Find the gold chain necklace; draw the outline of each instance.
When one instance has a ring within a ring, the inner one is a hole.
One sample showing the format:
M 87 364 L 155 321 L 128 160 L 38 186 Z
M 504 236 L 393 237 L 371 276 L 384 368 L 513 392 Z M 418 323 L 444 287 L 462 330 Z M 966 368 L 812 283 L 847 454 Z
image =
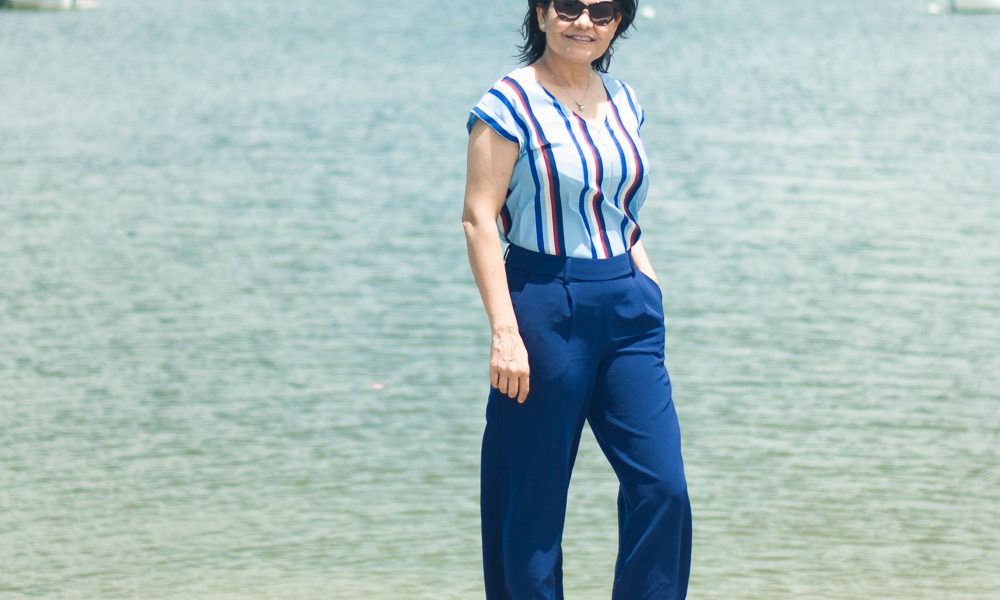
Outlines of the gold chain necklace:
M 585 106 L 583 102 L 578 100 L 572 95 L 567 87 L 563 85 L 549 68 L 545 60 L 541 60 L 541 64 L 545 70 L 556 84 L 566 92 L 566 93 L 578 108 L 578 112 L 582 113 L 585 109 Z M 593 70 L 590 70 L 587 85 L 582 99 L 586 100 L 593 78 Z

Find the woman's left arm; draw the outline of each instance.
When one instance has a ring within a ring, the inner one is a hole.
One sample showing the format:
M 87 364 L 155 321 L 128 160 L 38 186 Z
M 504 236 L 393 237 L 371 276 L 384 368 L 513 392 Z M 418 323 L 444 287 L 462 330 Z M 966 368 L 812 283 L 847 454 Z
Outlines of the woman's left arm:
M 659 285 L 659 282 L 647 255 L 641 240 L 639 240 L 631 247 L 631 253 L 634 261 L 638 269 Z

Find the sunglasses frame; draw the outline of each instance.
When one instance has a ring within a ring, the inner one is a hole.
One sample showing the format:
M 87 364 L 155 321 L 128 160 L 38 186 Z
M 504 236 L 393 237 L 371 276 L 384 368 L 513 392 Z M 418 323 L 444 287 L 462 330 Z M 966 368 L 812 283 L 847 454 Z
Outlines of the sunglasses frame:
M 581 17 L 585 9 L 591 22 L 598 26 L 605 26 L 610 24 L 620 14 L 620 5 L 612 0 L 604 0 L 587 5 L 580 0 L 562 0 L 573 2 L 573 9 L 580 11 L 574 16 L 568 13 L 561 13 L 556 7 L 558 0 L 553 0 L 552 5 L 559 19 L 566 22 L 573 22 Z M 612 15 L 606 19 L 595 19 L 590 12 L 591 7 L 597 6 L 606 4 L 612 5 Z

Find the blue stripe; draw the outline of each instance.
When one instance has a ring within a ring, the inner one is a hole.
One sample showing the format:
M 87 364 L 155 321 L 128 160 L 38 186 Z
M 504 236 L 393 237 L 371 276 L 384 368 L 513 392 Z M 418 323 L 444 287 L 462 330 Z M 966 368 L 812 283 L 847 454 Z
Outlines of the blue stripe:
M 544 251 L 545 246 L 542 228 L 541 197 L 541 184 L 536 165 L 536 160 L 533 153 L 531 141 L 532 137 L 530 129 L 520 116 L 515 108 L 504 95 L 492 87 L 489 93 L 497 96 L 510 111 L 519 125 L 525 131 L 525 140 L 524 147 L 528 155 L 524 158 L 528 164 L 534 186 L 536 233 L 536 241 L 539 251 Z M 512 84 L 516 84 L 510 77 L 506 77 L 502 80 Z
M 586 198 L 589 188 L 587 184 L 589 181 L 589 171 L 585 155 L 573 131 L 571 122 L 557 100 L 548 90 L 542 87 L 546 94 L 550 97 L 553 107 L 562 119 L 570 139 L 573 141 L 581 161 L 584 182 L 579 199 L 579 208 L 580 214 L 587 232 L 588 244 L 590 246 L 592 258 L 598 258 L 596 250 L 592 241 L 592 234 L 587 217 L 586 206 Z
M 503 225 L 502 230 L 503 240 L 506 242 L 510 242 L 508 234 L 513 222 L 511 214 L 505 203 L 501 208 L 500 214 Z
M 550 193 L 555 199 L 553 210 L 553 223 L 548 224 L 555 230 L 558 241 L 556 254 L 561 255 L 566 255 L 564 230 L 562 216 L 561 196 L 559 186 L 559 178 L 557 165 L 549 142 L 540 123 L 532 110 L 527 93 L 519 83 L 507 76 L 505 80 L 518 91 L 525 104 L 525 113 L 531 120 L 539 136 L 539 145 L 549 167 L 546 173 L 549 185 Z M 540 207 L 536 207 L 536 214 L 540 217 Z M 545 245 L 540 243 L 539 249 L 544 249 Z M 544 200 L 549 202 L 549 197 Z
M 607 255 L 611 256 L 611 248 L 610 241 L 607 236 L 601 205 L 603 203 L 604 197 L 602 186 L 603 180 L 603 162 L 600 151 L 597 147 L 585 124 L 581 123 L 581 128 L 587 140 L 593 151 L 597 165 L 597 171 L 595 174 L 597 181 L 597 187 L 593 202 L 593 210 L 595 217 L 598 221 L 597 225 L 600 232 L 603 245 Z M 591 241 L 592 252 L 594 251 L 592 239 Z M 584 219 L 586 223 L 586 215 L 584 212 Z
M 644 169 L 642 163 L 642 159 L 637 144 L 625 126 L 622 120 L 616 104 L 612 101 L 611 106 L 619 125 L 622 129 L 631 147 L 631 150 L 635 157 L 637 169 L 635 179 L 630 191 L 626 195 L 622 202 L 622 212 L 626 215 L 626 219 L 631 220 L 636 227 L 634 237 L 640 230 L 637 222 L 633 219 L 628 219 L 628 206 L 632 199 L 641 187 L 644 174 Z M 629 240 L 625 239 L 626 247 L 628 247 Z
M 524 121 L 518 114 L 518 112 L 509 99 L 496 89 L 494 88 L 490 88 L 489 93 L 499 99 L 500 102 L 506 107 L 515 123 L 521 129 L 524 139 L 526 140 L 530 139 L 530 132 L 527 125 Z
M 628 177 L 628 166 L 624 151 L 611 127 L 610 120 L 607 120 L 606 126 L 618 152 L 622 167 L 622 175 L 616 190 L 614 198 L 614 203 L 619 209 L 623 216 L 620 226 L 623 243 L 627 248 L 627 242 L 625 232 L 629 219 L 622 206 L 622 193 L 624 184 Z
M 483 121 L 504 138 L 515 143 L 519 143 L 519 140 L 515 136 L 510 133 L 494 119 L 478 108 L 473 108 L 474 115 Z M 470 118 L 468 129 L 471 130 L 474 118 Z
M 637 124 L 640 128 L 644 120 L 644 115 L 640 116 L 637 106 L 628 87 L 622 82 L 622 88 L 625 94 L 632 111 L 635 116 Z

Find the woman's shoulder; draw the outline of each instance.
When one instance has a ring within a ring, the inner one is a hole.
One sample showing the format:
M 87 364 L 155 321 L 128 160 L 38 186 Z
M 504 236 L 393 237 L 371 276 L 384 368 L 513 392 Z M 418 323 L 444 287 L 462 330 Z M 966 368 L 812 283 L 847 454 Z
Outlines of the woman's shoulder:
M 634 102 L 636 94 L 632 86 L 624 81 L 606 73 L 598 73 L 602 79 L 610 97 L 613 99 L 619 98 L 623 99 L 628 98 Z
M 645 113 L 637 98 L 635 91 L 628 83 L 605 73 L 600 73 L 610 99 L 620 112 L 630 113 L 634 115 L 637 124 L 640 128 L 644 121 Z
M 472 126 L 477 118 L 482 120 L 508 140 L 520 143 L 527 139 L 528 133 L 525 123 L 530 112 L 531 102 L 527 99 L 536 93 L 531 84 L 536 81 L 533 69 L 529 67 L 520 67 L 499 78 L 483 95 L 479 101 L 473 108 L 467 122 L 467 129 L 471 132 Z
M 499 91 L 505 94 L 511 93 L 511 90 L 519 88 L 524 89 L 529 88 L 533 83 L 537 81 L 533 68 L 529 66 L 523 66 L 515 69 L 498 78 L 489 89 Z

